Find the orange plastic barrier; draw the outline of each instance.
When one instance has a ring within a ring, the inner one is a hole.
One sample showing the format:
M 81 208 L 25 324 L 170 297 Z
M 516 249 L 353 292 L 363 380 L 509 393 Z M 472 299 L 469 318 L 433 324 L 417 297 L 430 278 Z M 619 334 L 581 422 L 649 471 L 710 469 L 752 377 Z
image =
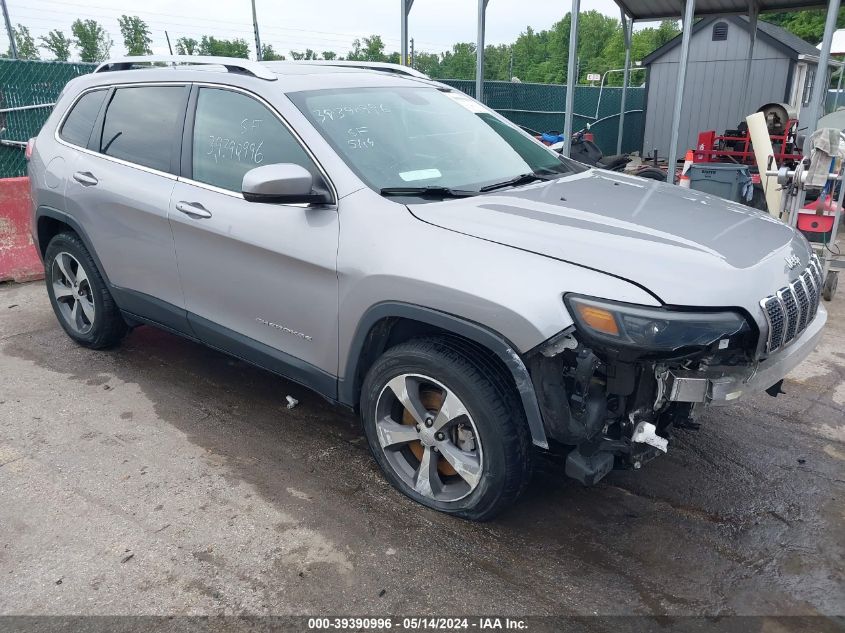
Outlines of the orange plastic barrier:
M 0 179 L 0 282 L 7 281 L 23 282 L 44 278 L 43 266 L 37 253 L 30 232 L 30 206 L 29 179 L 25 177 Z

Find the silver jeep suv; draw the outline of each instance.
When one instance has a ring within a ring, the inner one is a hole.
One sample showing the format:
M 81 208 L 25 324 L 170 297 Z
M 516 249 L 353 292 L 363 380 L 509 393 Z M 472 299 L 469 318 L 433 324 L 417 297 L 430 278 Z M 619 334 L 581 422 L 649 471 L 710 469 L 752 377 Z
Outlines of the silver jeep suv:
M 266 368 L 359 413 L 367 439 L 380 468 L 395 488 L 426 506 L 471 519 L 487 519 L 515 500 L 528 482 L 537 451 L 565 454 L 565 473 L 589 486 L 615 468 L 637 468 L 666 450 L 672 427 L 693 428 L 703 406 L 724 404 L 765 389 L 775 396 L 785 375 L 814 349 L 827 316 L 819 301 L 820 269 L 806 240 L 793 229 L 750 208 L 666 184 L 595 169 L 561 158 L 484 105 L 444 85 L 388 67 L 373 69 L 212 58 L 141 58 L 112 61 L 69 83 L 35 142 L 30 164 L 33 234 L 44 260 L 49 297 L 61 326 L 79 344 L 93 348 L 113 347 L 133 326 L 152 324 Z

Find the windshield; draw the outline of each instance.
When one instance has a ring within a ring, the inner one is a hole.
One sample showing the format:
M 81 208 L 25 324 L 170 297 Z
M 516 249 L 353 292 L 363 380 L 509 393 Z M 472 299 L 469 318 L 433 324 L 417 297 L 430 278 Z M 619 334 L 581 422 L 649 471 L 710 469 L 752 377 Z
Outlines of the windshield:
M 446 92 L 430 87 L 380 87 L 309 91 L 289 94 L 291 99 L 346 162 L 368 186 L 385 194 L 412 194 L 416 191 L 468 194 L 477 193 L 480 189 L 513 180 L 515 185 L 530 181 L 529 175 L 548 178 L 583 170 L 583 165 L 562 158 L 462 93 Z

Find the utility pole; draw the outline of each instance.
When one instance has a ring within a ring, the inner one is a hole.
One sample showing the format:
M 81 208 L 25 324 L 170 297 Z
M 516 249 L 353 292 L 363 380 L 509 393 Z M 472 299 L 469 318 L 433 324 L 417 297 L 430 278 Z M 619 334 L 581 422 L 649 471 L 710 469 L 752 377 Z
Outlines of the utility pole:
M 514 54 L 513 45 L 511 45 L 510 48 L 509 72 L 508 81 L 512 80 L 514 76 Z
M 167 42 L 170 55 L 173 55 L 173 51 L 170 40 L 169 35 L 167 30 L 165 30 L 165 34 Z
M 400 30 L 401 43 L 400 64 L 407 66 L 411 63 L 409 61 L 408 40 L 408 16 L 415 0 L 400 0 L 401 3 Z
M 256 48 L 256 57 L 257 61 L 262 61 L 262 52 L 259 34 L 259 30 L 256 11 L 255 0 L 252 0 L 252 10 L 254 29 Z
M 10 44 L 10 49 L 13 59 L 18 59 L 18 53 L 14 35 L 14 31 L 12 27 L 6 3 L 6 0 L 0 0 L 2 4 L 2 9 Z
M 415 57 L 414 38 L 410 38 L 410 64 L 411 68 L 415 68 Z

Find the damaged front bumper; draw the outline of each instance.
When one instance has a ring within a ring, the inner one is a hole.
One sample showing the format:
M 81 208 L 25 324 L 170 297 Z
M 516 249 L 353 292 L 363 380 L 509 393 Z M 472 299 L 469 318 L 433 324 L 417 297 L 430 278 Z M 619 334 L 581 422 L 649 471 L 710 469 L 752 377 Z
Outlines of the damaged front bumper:
M 805 359 L 817 345 L 827 318 L 825 308 L 819 307 L 818 312 L 802 334 L 788 346 L 764 358 L 756 352 L 762 333 L 745 329 L 695 350 L 671 356 L 651 352 L 647 347 L 635 350 L 607 347 L 572 326 L 529 354 L 527 361 L 547 436 L 555 442 L 558 452 L 566 454 L 565 473 L 587 485 L 593 485 L 614 468 L 637 468 L 666 451 L 674 428 L 697 429 L 697 418 L 704 406 L 730 404 L 749 394 L 766 391 L 775 396 L 784 377 Z
M 658 372 L 658 402 L 663 398 L 669 402 L 702 403 L 716 405 L 724 405 L 732 403 L 747 395 L 761 392 L 776 384 L 803 361 L 816 347 L 822 334 L 822 330 L 827 320 L 827 311 L 820 305 L 816 316 L 801 336 L 794 343 L 775 354 L 759 361 L 755 366 L 715 367 L 700 370 L 666 369 Z

